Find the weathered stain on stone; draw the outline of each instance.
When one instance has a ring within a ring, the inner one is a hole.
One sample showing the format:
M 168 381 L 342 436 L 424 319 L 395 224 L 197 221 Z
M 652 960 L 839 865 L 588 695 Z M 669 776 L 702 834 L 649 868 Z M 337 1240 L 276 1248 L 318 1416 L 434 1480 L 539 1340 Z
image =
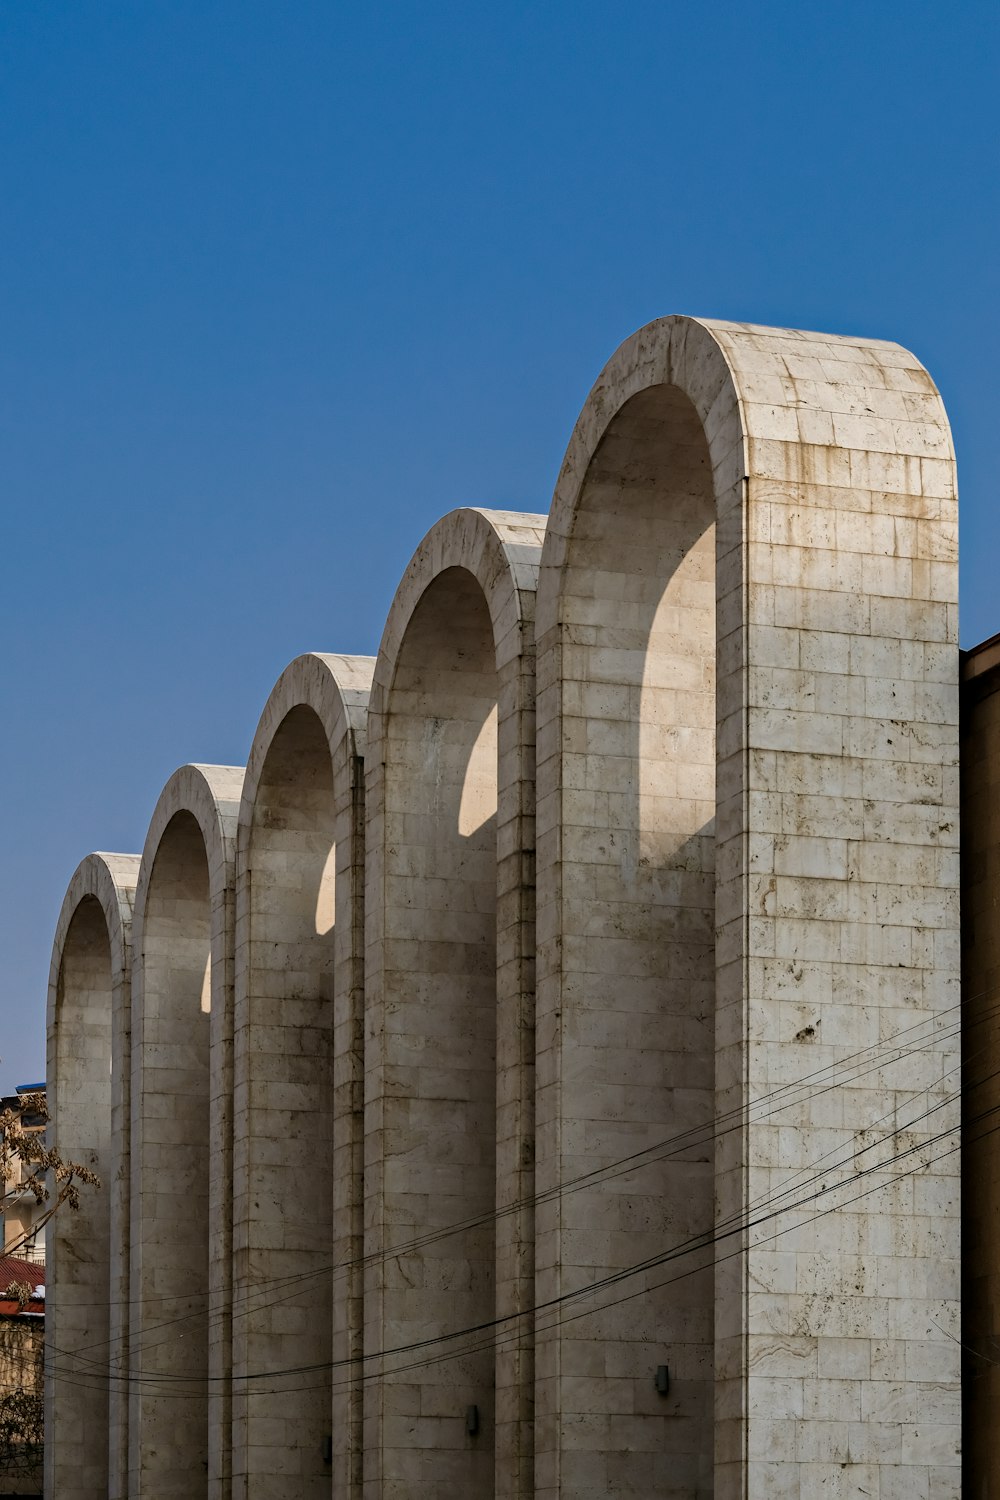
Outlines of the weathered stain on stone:
M 49 1076 L 62 1152 L 94 1149 L 116 1194 L 86 1281 L 56 1248 L 49 1307 L 60 1350 L 104 1341 L 116 1375 L 107 1400 L 50 1374 L 47 1495 L 62 1500 L 306 1500 L 333 1492 L 344 1500 L 607 1500 L 807 1500 L 852 1495 L 959 1497 L 958 1154 L 940 1149 L 958 1123 L 958 681 L 954 462 L 946 418 L 927 372 L 896 344 L 670 317 L 633 334 L 601 374 L 572 434 L 549 515 L 456 510 L 431 529 L 403 575 L 376 661 L 313 655 L 292 662 L 267 702 L 246 769 L 186 768 L 163 791 L 140 863 L 82 865 L 67 896 L 53 954 Z M 314 1389 L 260 1394 L 253 1373 L 306 1368 Z M 138 1379 L 149 1372 L 198 1380 L 198 1399 Z M 162 1328 L 164 1297 L 183 1319 L 184 1341 Z M 137 881 L 134 967 L 127 922 Z

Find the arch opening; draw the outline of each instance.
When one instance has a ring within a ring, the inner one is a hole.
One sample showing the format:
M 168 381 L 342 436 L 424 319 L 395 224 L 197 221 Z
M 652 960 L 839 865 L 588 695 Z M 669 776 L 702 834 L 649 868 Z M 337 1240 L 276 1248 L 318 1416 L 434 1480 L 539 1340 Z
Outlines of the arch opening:
M 133 1241 L 132 1295 L 138 1310 L 130 1368 L 143 1376 L 162 1375 L 171 1378 L 170 1394 L 164 1398 L 148 1380 L 135 1391 L 140 1419 L 129 1426 L 140 1449 L 131 1467 L 137 1474 L 139 1493 L 181 1497 L 204 1485 L 208 1462 L 209 1250 L 212 1228 L 209 1191 L 210 1012 L 204 1006 L 205 982 L 212 958 L 209 864 L 201 828 L 192 813 L 182 809 L 170 819 L 156 851 L 146 892 L 141 947 L 142 1012 L 133 1055 L 137 1069 L 132 1106 L 139 1112 L 137 1202 L 132 1203 L 139 1230 Z M 166 1308 L 186 1318 L 181 1331 L 156 1332 Z
M 58 969 L 56 996 L 54 1120 L 58 1149 L 65 1158 L 86 1162 L 101 1177 L 101 1189 L 82 1192 L 77 1213 L 55 1215 L 47 1232 L 52 1239 L 50 1261 L 56 1273 L 53 1328 L 62 1357 L 63 1374 L 71 1380 L 76 1361 L 65 1357 L 79 1351 L 82 1357 L 103 1358 L 109 1346 L 110 1244 L 111 1053 L 114 985 L 111 946 L 106 916 L 99 899 L 89 894 L 79 903 L 69 923 Z M 107 1385 L 98 1381 L 87 1397 L 86 1421 L 75 1421 L 62 1432 L 59 1418 L 67 1416 L 65 1396 L 60 1402 L 48 1440 L 54 1447 L 53 1481 L 68 1500 L 93 1500 L 107 1493 L 109 1448 L 109 1401 Z
M 567 1197 L 562 1210 L 563 1246 L 576 1246 L 561 1274 L 597 1279 L 712 1231 L 714 1211 L 714 1111 L 716 703 L 716 581 L 714 488 L 707 441 L 697 411 L 681 389 L 660 384 L 635 394 L 614 416 L 591 459 L 575 512 L 562 583 L 564 701 L 563 858 L 576 883 L 564 898 L 564 1027 L 574 1049 L 573 1077 L 565 1081 L 562 1176 L 572 1178 L 689 1131 L 682 1149 L 656 1154 L 627 1176 Z M 616 1494 L 646 1494 L 650 1460 L 668 1454 L 671 1497 L 712 1494 L 714 1293 L 710 1251 L 686 1259 L 688 1277 L 650 1293 L 640 1316 L 623 1311 L 567 1329 L 561 1339 L 563 1377 L 574 1381 L 581 1410 L 611 1410 L 609 1384 L 627 1398 L 637 1417 L 633 1444 L 616 1469 Z M 671 1423 L 645 1389 L 652 1328 L 671 1370 Z M 603 1374 L 595 1376 L 594 1338 L 603 1346 Z M 600 1383 L 599 1405 L 588 1409 L 586 1387 Z M 620 1446 L 609 1430 L 607 1448 Z
M 262 1308 L 259 1297 L 234 1313 L 234 1334 L 240 1361 L 246 1368 L 328 1366 L 309 1381 L 310 1390 L 246 1395 L 237 1422 L 237 1449 L 246 1455 L 248 1496 L 284 1493 L 289 1453 L 296 1455 L 295 1494 L 305 1500 L 330 1494 L 330 1467 L 324 1456 L 324 1438 L 330 1430 L 333 1317 L 330 1266 L 333 1231 L 333 1056 L 336 864 L 334 783 L 330 748 L 322 722 L 312 708 L 299 704 L 284 717 L 268 747 L 254 801 L 248 844 L 247 1017 L 237 1041 L 240 1087 L 235 1108 L 239 1174 L 248 1197 L 236 1201 L 234 1245 L 237 1287 L 253 1285 L 260 1278 L 306 1278 Z
M 481 587 L 471 574 L 455 566 L 440 573 L 422 595 L 405 629 L 387 702 L 385 738 L 385 899 L 386 1099 L 385 1116 L 386 1249 L 459 1222 L 470 1226 L 384 1263 L 384 1327 L 400 1331 L 400 1341 L 491 1320 L 495 1309 L 496 1094 L 497 672 L 491 617 Z M 405 1435 L 412 1422 L 387 1421 L 384 1448 L 397 1447 L 388 1469 L 446 1500 L 493 1495 L 494 1370 L 492 1352 L 487 1349 L 401 1376 L 399 1381 L 421 1386 L 417 1466 Z M 389 1371 L 386 1380 L 387 1413 L 395 1413 L 393 1389 L 406 1396 Z M 464 1416 L 471 1405 L 478 1409 L 478 1432 L 469 1434 Z

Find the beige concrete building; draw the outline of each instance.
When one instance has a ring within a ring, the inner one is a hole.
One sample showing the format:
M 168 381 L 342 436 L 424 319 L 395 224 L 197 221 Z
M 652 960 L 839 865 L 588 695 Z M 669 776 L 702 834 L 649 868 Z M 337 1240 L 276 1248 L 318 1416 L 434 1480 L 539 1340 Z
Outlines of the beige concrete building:
M 58 1500 L 603 1500 L 957 1500 L 961 1493 L 959 758 L 956 489 L 950 430 L 932 380 L 897 344 L 670 317 L 640 330 L 613 355 L 580 413 L 548 514 L 453 510 L 423 539 L 397 590 L 376 659 L 300 656 L 273 688 L 243 768 L 185 766 L 161 793 L 141 857 L 89 855 L 71 881 L 55 940 L 49 1019 L 49 1079 L 58 1150 L 93 1153 L 111 1193 L 93 1258 L 56 1236 L 49 1267 L 47 1495 Z

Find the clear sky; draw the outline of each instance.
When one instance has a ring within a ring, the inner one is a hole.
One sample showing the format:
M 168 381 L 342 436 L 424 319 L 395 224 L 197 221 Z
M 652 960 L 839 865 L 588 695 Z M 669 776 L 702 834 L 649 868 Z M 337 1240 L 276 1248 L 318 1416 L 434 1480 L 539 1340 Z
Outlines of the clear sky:
M 998 198 L 997 115 L 1000 6 L 975 0 L 717 3 L 347 3 L 320 0 L 5 0 L 0 10 L 0 306 L 4 809 L 0 863 L 0 1088 L 43 1076 L 45 995 L 52 930 L 71 871 L 90 849 L 138 851 L 161 784 L 185 760 L 243 763 L 266 694 L 286 662 L 305 649 L 375 653 L 392 592 L 419 538 L 443 512 L 464 503 L 545 511 L 577 410 L 605 360 L 627 334 L 656 315 L 679 312 L 897 339 L 917 352 L 940 384 L 954 425 L 963 497 L 963 644 L 1000 631 Z

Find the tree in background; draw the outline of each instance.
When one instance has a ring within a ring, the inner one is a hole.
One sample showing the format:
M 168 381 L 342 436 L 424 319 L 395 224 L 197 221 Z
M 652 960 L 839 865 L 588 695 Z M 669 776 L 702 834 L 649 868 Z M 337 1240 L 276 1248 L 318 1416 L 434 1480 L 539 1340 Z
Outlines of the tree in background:
M 44 1439 L 43 1378 L 44 1301 L 37 1296 L 39 1275 L 28 1262 L 20 1262 L 15 1279 L 0 1287 L 0 1301 L 8 1305 L 0 1321 L 0 1494 L 34 1494 L 39 1486 Z M 0 1205 L 6 1221 L 6 1210 L 29 1195 L 44 1210 L 28 1229 L 1 1250 L 4 1256 L 15 1260 L 60 1208 L 79 1209 L 81 1188 L 99 1188 L 100 1180 L 86 1165 L 66 1160 L 45 1146 L 44 1126 L 49 1117 L 44 1093 L 34 1092 L 4 1100 L 0 1115 Z
M 66 1204 L 72 1211 L 79 1208 L 81 1186 L 100 1187 L 100 1180 L 94 1172 L 82 1164 L 66 1160 L 45 1145 L 44 1126 L 49 1117 L 44 1091 L 19 1095 L 16 1100 L 5 1100 L 0 1115 L 0 1178 L 2 1185 L 0 1207 L 4 1212 L 16 1196 L 32 1195 L 38 1205 L 47 1204 L 46 1211 L 31 1225 L 31 1237 L 43 1229 L 53 1214 Z M 19 1240 L 2 1247 L 2 1254 L 17 1256 L 30 1236 L 26 1235 Z

